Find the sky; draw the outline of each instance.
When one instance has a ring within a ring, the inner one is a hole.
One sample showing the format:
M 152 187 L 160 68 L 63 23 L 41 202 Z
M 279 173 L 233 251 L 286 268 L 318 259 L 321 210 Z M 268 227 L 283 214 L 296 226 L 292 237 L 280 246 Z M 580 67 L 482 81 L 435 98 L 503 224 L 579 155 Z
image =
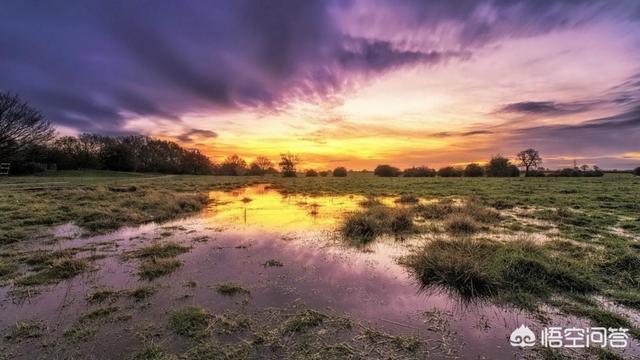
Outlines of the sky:
M 263 154 L 275 160 L 283 152 L 298 153 L 304 168 L 334 168 L 370 169 L 385 162 L 402 168 L 421 165 L 436 167 L 485 161 L 498 153 L 512 158 L 517 151 L 532 147 L 540 151 L 544 167 L 553 168 L 583 164 L 622 169 L 640 166 L 640 1 L 634 0 L 433 0 L 277 0 L 181 1 L 159 0 L 62 1 L 4 0 L 0 14 L 0 90 L 17 94 L 41 111 L 63 136 L 88 132 L 112 135 L 143 134 L 175 141 L 186 147 L 197 148 L 218 162 L 233 152 L 249 160 Z

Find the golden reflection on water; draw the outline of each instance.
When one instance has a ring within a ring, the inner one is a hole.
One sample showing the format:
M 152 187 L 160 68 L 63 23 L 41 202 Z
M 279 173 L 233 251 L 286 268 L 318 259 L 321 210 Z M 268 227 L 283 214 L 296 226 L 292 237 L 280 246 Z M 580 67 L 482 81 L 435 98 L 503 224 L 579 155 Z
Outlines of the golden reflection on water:
M 261 184 L 235 190 L 230 192 L 215 191 L 208 193 L 213 205 L 209 206 L 205 216 L 213 223 L 230 226 L 246 226 L 271 228 L 283 230 L 312 230 L 332 228 L 340 221 L 345 213 L 359 209 L 361 201 L 366 199 L 362 196 L 353 195 L 335 196 L 322 196 L 295 194 L 283 194 L 271 188 L 266 184 Z

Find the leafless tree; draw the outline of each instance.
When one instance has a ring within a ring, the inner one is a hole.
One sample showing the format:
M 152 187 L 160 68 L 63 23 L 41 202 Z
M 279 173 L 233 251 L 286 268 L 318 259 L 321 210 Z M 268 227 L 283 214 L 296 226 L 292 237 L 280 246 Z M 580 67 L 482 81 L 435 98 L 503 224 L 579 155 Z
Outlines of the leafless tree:
M 539 166 L 542 162 L 542 158 L 540 156 L 538 151 L 534 149 L 530 148 L 519 152 L 516 156 L 517 160 L 519 161 L 519 165 L 525 168 L 525 176 L 529 174 L 529 170 L 533 167 L 535 168 Z
M 45 121 L 41 113 L 31 107 L 17 96 L 7 93 L 0 93 L 0 160 L 19 160 L 25 150 L 32 146 L 44 144 L 54 137 L 54 130 L 49 122 Z

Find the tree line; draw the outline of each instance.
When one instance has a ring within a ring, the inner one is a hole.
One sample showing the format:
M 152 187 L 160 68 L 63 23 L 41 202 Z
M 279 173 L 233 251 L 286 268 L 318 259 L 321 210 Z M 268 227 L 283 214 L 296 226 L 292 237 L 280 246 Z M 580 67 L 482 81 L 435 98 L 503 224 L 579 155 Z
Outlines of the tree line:
M 52 167 L 60 170 L 77 169 L 101 169 L 105 170 L 181 174 L 204 174 L 234 176 L 280 174 L 284 177 L 294 177 L 298 175 L 298 167 L 301 161 L 298 155 L 290 153 L 281 153 L 279 162 L 275 164 L 267 157 L 259 156 L 249 163 L 236 154 L 228 156 L 218 165 L 196 149 L 187 149 L 174 142 L 141 135 L 119 136 L 108 136 L 93 134 L 82 134 L 76 137 L 70 136 L 56 137 L 52 125 L 44 119 L 41 113 L 31 107 L 16 95 L 0 92 L 0 162 L 11 162 L 12 173 L 35 173 Z M 524 169 L 525 176 L 560 176 L 567 177 L 590 176 L 602 176 L 603 172 L 596 166 L 590 168 L 586 165 L 553 171 L 541 168 L 542 158 L 536 149 L 526 149 L 515 155 L 515 163 L 501 155 L 494 156 L 484 165 L 472 163 L 464 167 L 446 166 L 437 170 L 425 166 L 413 167 L 402 170 L 388 164 L 378 165 L 374 171 L 375 175 L 383 177 L 463 177 L 520 177 L 520 168 Z M 306 177 L 326 176 L 347 177 L 348 170 L 341 166 L 329 171 L 318 171 L 310 169 L 303 172 Z M 633 171 L 640 176 L 640 166 Z

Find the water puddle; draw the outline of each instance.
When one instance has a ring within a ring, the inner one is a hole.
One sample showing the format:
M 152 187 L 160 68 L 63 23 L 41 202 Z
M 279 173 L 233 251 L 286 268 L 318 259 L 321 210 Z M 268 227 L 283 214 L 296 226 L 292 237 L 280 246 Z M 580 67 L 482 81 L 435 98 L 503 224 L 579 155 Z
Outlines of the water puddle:
M 230 227 L 258 227 L 275 230 L 313 230 L 328 229 L 336 225 L 341 219 L 345 212 L 353 211 L 360 208 L 359 202 L 365 201 L 365 197 L 353 195 L 341 196 L 318 196 L 295 194 L 283 194 L 273 189 L 268 185 L 262 184 L 236 190 L 231 192 L 215 191 L 209 194 L 212 203 L 207 209 L 204 215 L 208 223 Z
M 524 323 L 538 333 L 544 325 L 529 313 L 488 304 L 463 305 L 445 293 L 422 291 L 419 285 L 396 260 L 425 239 L 418 236 L 402 241 L 381 237 L 363 250 L 347 247 L 333 231 L 345 212 L 357 210 L 365 198 L 358 196 L 315 196 L 282 194 L 264 184 L 229 192 L 211 192 L 212 205 L 200 215 L 160 225 L 153 224 L 121 229 L 111 234 L 86 238 L 77 237 L 41 247 L 48 250 L 94 245 L 93 255 L 100 254 L 107 256 L 93 263 L 94 270 L 47 288 L 20 301 L 10 294 L 11 286 L 0 288 L 0 327 L 5 328 L 19 320 L 40 319 L 47 323 L 51 332 L 61 333 L 72 325 L 81 313 L 93 307 L 85 299 L 87 294 L 104 287 L 122 290 L 151 285 L 159 290 L 146 301 L 137 303 L 121 298 L 117 304 L 129 315 L 123 324 L 107 324 L 100 329 L 95 341 L 41 350 L 45 354 L 70 354 L 90 352 L 96 358 L 123 358 L 141 345 L 136 335 L 144 324 L 166 330 L 167 310 L 184 305 L 199 305 L 218 313 L 231 309 L 242 313 L 268 308 L 305 306 L 345 313 L 391 333 L 417 336 L 438 345 L 433 358 L 472 357 L 496 359 L 512 359 L 534 354 L 531 349 L 521 350 L 508 346 L 509 333 Z M 132 250 L 167 240 L 190 246 L 190 251 L 177 257 L 183 264 L 175 272 L 152 281 L 140 280 L 137 274 L 139 261 L 121 256 Z M 221 283 L 237 283 L 250 292 L 232 297 L 221 295 L 214 288 Z M 159 329 L 158 340 L 174 350 L 181 350 L 184 345 Z M 12 357 L 30 359 L 31 347 L 26 343 L 14 345 Z M 555 315 L 551 325 L 562 326 L 581 324 L 578 319 Z M 60 235 L 73 235 L 77 229 L 67 226 L 58 229 Z M 630 351 L 638 354 L 638 344 L 634 342 Z M 280 266 L 267 266 L 269 260 L 276 260 Z

